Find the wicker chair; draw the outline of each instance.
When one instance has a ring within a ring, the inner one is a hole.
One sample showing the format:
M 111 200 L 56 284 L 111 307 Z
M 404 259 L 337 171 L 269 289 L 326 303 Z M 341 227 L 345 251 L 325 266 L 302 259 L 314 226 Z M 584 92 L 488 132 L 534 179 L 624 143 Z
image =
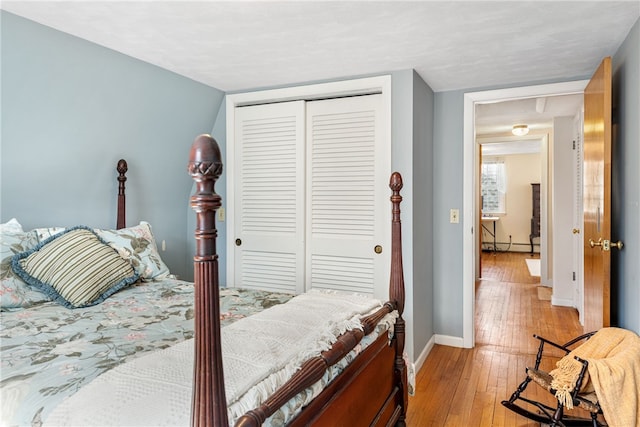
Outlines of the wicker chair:
M 602 410 L 598 402 L 595 392 L 591 391 L 580 392 L 581 387 L 588 367 L 588 361 L 575 357 L 583 365 L 575 387 L 571 392 L 574 407 L 579 407 L 589 412 L 591 416 L 590 418 L 573 417 L 566 415 L 564 405 L 558 401 L 555 408 L 526 397 L 523 394 L 531 382 L 540 386 L 555 396 L 556 392 L 551 386 L 552 378 L 550 374 L 540 369 L 540 364 L 542 360 L 545 344 L 561 350 L 567 354 L 579 344 L 590 338 L 596 332 L 590 332 L 561 345 L 536 335 L 533 336 L 540 341 L 536 357 L 535 366 L 526 368 L 526 377 L 509 399 L 501 402 L 506 408 L 534 421 L 552 426 L 589 426 L 594 427 L 607 426 L 602 417 Z M 517 404 L 523 402 L 522 406 Z

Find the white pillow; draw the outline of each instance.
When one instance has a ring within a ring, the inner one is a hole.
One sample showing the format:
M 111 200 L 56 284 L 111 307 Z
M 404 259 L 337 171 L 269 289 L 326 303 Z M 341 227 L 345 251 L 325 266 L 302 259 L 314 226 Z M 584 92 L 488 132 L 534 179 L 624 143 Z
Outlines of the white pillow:
M 64 227 L 48 227 L 44 228 L 36 228 L 33 230 L 36 234 L 39 242 L 41 242 L 53 236 L 66 230 L 66 228 Z
M 23 232 L 23 229 L 21 225 L 17 220 L 16 218 L 12 218 L 12 219 L 4 223 L 0 224 L 0 232 L 19 233 Z

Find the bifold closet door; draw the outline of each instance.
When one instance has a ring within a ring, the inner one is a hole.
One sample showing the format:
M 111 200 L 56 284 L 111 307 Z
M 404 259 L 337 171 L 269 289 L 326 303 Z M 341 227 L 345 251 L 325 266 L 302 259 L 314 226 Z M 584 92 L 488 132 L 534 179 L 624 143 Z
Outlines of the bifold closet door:
M 304 259 L 305 249 L 304 238 L 305 176 L 304 166 L 305 146 L 305 101 L 294 101 L 274 104 L 240 107 L 236 109 L 234 150 L 235 154 L 234 177 L 235 192 L 234 217 L 235 265 L 235 285 L 246 288 L 264 289 L 279 292 L 304 292 Z
M 306 261 L 305 266 L 307 288 L 317 288 L 341 290 L 374 295 L 386 299 L 389 276 L 391 207 L 389 201 L 390 192 L 388 182 L 391 170 L 390 143 L 386 137 L 381 94 L 350 97 L 306 102 L 307 191 L 306 204 Z

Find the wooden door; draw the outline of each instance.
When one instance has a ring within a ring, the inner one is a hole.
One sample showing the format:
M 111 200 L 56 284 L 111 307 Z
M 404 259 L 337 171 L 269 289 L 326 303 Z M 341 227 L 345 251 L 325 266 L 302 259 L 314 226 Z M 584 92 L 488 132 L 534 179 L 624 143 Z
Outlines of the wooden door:
M 479 208 L 478 216 L 476 221 L 475 228 L 476 229 L 478 254 L 477 259 L 478 259 L 476 279 L 476 285 L 479 278 L 482 278 L 482 251 L 483 247 L 482 236 L 483 235 L 482 228 L 483 205 L 482 192 L 482 155 L 483 149 L 481 144 L 477 144 L 478 156 L 478 160 L 476 178 L 477 176 L 476 200 L 476 204 Z
M 607 243 L 611 237 L 611 135 L 612 91 L 611 60 L 609 56 L 602 61 L 586 88 L 584 94 L 584 186 L 583 190 L 584 230 L 584 326 L 586 332 L 610 326 L 610 251 Z

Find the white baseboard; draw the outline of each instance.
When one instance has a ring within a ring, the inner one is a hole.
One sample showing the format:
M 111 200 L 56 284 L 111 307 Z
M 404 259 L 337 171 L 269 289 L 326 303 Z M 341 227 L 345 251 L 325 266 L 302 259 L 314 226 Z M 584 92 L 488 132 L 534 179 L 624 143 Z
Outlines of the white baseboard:
M 560 306 L 576 308 L 573 300 L 572 299 L 568 299 L 558 298 L 552 296 L 551 303 L 551 304 L 555 306 Z
M 435 335 L 431 337 L 431 338 L 427 343 L 426 345 L 418 357 L 415 361 L 414 364 L 416 375 L 420 370 L 425 362 L 428 355 L 433 348 L 435 344 Z
M 436 344 L 439 344 L 454 347 L 464 348 L 464 343 L 463 338 L 459 337 L 450 336 L 444 335 L 437 335 L 436 334 L 435 339 Z
M 420 370 L 425 362 L 427 357 L 433 348 L 435 344 L 444 345 L 454 347 L 464 348 L 463 342 L 463 338 L 436 334 L 432 336 L 420 354 L 414 362 L 415 371 L 416 375 Z

